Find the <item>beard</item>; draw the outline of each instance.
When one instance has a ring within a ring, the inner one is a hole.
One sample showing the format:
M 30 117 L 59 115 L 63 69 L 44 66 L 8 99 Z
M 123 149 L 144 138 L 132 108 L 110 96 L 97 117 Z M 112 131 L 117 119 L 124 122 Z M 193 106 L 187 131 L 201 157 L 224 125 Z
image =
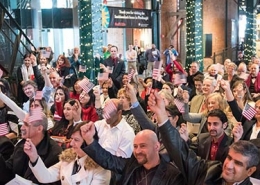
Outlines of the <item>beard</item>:
M 146 164 L 148 161 L 148 160 L 145 154 L 136 154 L 135 157 L 136 158 L 138 163 L 142 165 Z

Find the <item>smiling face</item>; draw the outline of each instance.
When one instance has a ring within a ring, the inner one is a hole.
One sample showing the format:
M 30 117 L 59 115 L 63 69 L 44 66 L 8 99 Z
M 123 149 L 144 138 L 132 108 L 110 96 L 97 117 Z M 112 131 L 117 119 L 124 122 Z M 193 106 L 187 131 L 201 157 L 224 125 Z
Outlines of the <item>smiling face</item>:
M 255 117 L 257 120 L 260 120 L 260 100 L 258 100 L 255 104 L 255 108 L 256 112 Z
M 145 132 L 141 131 L 141 132 L 138 133 L 134 139 L 134 148 L 133 153 L 135 157 L 139 164 L 144 165 L 148 163 L 151 163 L 156 157 L 157 154 L 158 156 L 158 151 L 160 147 L 159 148 L 159 143 L 155 140 L 154 140 L 150 134 L 146 132 L 148 130 L 144 130 Z
M 111 47 L 110 51 L 111 55 L 112 58 L 116 58 L 117 56 L 118 51 L 116 47 L 112 46 L 114 47 Z
M 207 119 L 207 124 L 208 130 L 210 134 L 210 136 L 214 138 L 218 138 L 222 136 L 224 133 L 224 128 L 225 128 L 227 123 L 222 123 L 222 122 L 219 117 L 213 116 L 209 116 Z
M 85 105 L 89 102 L 90 98 L 89 94 L 84 91 L 82 91 L 79 97 L 79 100 L 81 104 Z
M 249 160 L 249 157 L 243 155 L 237 152 L 233 149 L 231 148 L 229 151 L 228 155 L 225 160 L 223 165 L 222 174 L 223 180 L 224 178 L 226 182 L 233 183 L 242 181 L 249 176 L 254 172 L 253 169 L 254 167 L 249 168 L 248 169 L 247 164 Z
M 237 100 L 242 99 L 244 98 L 246 93 L 246 89 L 244 88 L 242 83 L 240 83 L 232 89 L 233 94 L 235 99 Z
M 219 102 L 215 100 L 217 99 L 213 97 L 211 97 L 207 99 L 207 105 L 208 111 L 215 110 L 215 109 L 219 109 Z
M 27 68 L 31 65 L 31 59 L 28 57 L 24 59 L 24 63 Z
M 209 79 L 205 79 L 203 82 L 202 90 L 204 95 L 206 95 L 206 96 L 212 93 L 213 93 L 215 87 L 213 86 L 212 82 L 213 81 Z
M 49 77 L 50 81 L 54 88 L 59 86 L 60 84 L 60 82 L 59 77 L 60 79 L 59 75 L 55 72 L 51 72 L 49 75 Z
M 70 103 L 65 103 L 65 104 L 63 108 L 63 112 L 65 119 L 70 121 L 73 120 L 73 107 L 74 106 L 70 105 Z
M 36 90 L 32 85 L 29 84 L 27 85 L 24 87 L 23 86 L 23 90 L 26 96 L 29 97 L 30 100 L 34 95 Z
M 63 90 L 61 89 L 57 89 L 55 93 L 55 101 L 58 102 L 64 102 L 65 100 L 65 94 Z
M 172 94 L 172 91 L 170 87 L 166 84 L 165 83 L 162 87 L 162 89 L 170 94 Z

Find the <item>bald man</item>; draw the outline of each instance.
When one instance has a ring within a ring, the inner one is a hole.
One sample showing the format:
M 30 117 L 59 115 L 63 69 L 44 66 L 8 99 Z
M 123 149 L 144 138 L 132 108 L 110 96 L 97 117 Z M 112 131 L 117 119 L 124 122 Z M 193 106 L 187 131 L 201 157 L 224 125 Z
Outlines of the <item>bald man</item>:
M 171 163 L 165 161 L 163 157 L 159 153 L 160 145 L 156 135 L 153 131 L 149 130 L 145 130 L 141 131 L 135 136 L 134 141 L 133 148 L 134 146 L 133 155 L 127 159 L 113 155 L 102 148 L 97 141 L 93 139 L 95 132 L 94 126 L 90 124 L 81 127 L 82 136 L 88 145 L 87 147 L 83 149 L 92 159 L 104 168 L 120 174 L 122 175 L 119 184 L 124 185 L 130 185 L 145 184 L 150 185 L 159 184 L 163 185 L 184 184 L 183 178 L 179 170 Z

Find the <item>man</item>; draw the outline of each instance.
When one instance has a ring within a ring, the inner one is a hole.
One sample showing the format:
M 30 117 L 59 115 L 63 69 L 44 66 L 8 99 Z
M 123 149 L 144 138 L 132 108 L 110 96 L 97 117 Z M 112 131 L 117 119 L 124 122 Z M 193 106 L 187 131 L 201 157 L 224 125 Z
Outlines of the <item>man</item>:
M 160 61 L 161 57 L 160 56 L 160 51 L 157 49 L 156 48 L 155 44 L 152 44 L 152 48 L 147 50 L 145 54 L 145 57 L 148 63 L 147 66 L 147 76 L 151 76 L 152 74 L 153 66 L 155 61 Z
M 143 130 L 137 134 L 134 140 L 134 149 L 132 157 L 129 159 L 114 156 L 105 150 L 93 139 L 93 135 L 95 134 L 95 130 L 91 124 L 89 124 L 84 127 L 81 127 L 82 136 L 88 145 L 89 146 L 83 149 L 89 156 L 105 169 L 108 169 L 120 174 L 123 174 L 119 184 L 124 185 L 130 185 L 145 184 L 149 185 L 160 184 L 166 184 L 171 185 L 175 183 L 178 184 L 184 184 L 179 170 L 171 163 L 166 162 L 159 154 L 160 145 L 156 135 L 153 131 L 149 130 Z
M 59 161 L 58 156 L 62 150 L 60 146 L 56 142 L 49 138 L 47 131 L 46 132 L 48 123 L 47 117 L 42 113 L 41 120 L 37 120 L 29 122 L 27 118 L 21 128 L 21 135 L 22 139 L 15 147 L 14 151 L 12 155 L 6 162 L 0 153 L 0 184 L 6 183 L 15 177 L 15 173 L 16 174 L 26 179 L 30 180 L 34 183 L 39 184 L 39 183 L 33 174 L 29 167 L 29 159 L 24 152 L 24 144 L 27 138 L 30 138 L 36 147 L 39 155 L 43 160 L 44 164 L 49 167 L 55 164 Z M 41 116 L 37 114 L 38 118 Z
M 188 74 L 187 81 L 189 88 L 191 88 L 193 90 L 195 89 L 194 78 L 195 77 L 198 75 L 203 75 L 203 73 L 199 71 L 199 67 L 200 67 L 199 63 L 197 61 L 193 61 L 195 62 L 192 62 L 190 66 L 190 70 Z
M 123 74 L 125 73 L 125 66 L 124 61 L 120 59 L 117 55 L 118 55 L 118 50 L 117 46 L 111 46 L 110 51 L 110 56 L 106 59 L 104 60 L 104 64 L 105 65 L 101 64 L 101 68 L 108 67 L 113 67 L 113 74 L 112 72 L 111 77 L 113 81 L 118 81 L 116 82 L 121 83 Z
M 192 149 L 196 152 L 195 153 L 203 159 L 210 160 L 217 160 L 223 162 L 224 162 L 225 159 L 227 155 L 229 147 L 233 142 L 237 142 L 242 136 L 243 132 L 243 129 L 241 124 L 237 124 L 234 128 L 232 132 L 233 136 L 233 138 L 228 136 L 225 134 L 225 130 L 227 127 L 228 121 L 226 116 L 224 112 L 218 109 L 209 112 L 207 116 L 207 125 L 209 132 L 200 134 L 197 138 L 197 140 L 193 141 L 190 147 Z
M 103 111 L 108 109 L 106 108 L 112 104 L 116 107 L 116 110 L 110 113 L 110 118 L 108 118 L 101 120 L 95 122 L 95 126 L 98 134 L 99 139 L 99 143 L 108 151 L 114 155 L 120 156 L 125 158 L 129 158 L 131 156 L 133 148 L 132 144 L 135 135 L 133 130 L 132 128 L 126 121 L 122 116 L 122 112 L 123 106 L 122 102 L 118 99 L 111 99 L 106 102 L 106 103 Z
M 131 69 L 136 70 L 136 65 L 137 55 L 137 51 L 135 50 L 133 50 L 133 45 L 130 44 L 128 47 L 128 50 L 126 52 L 126 57 L 128 66 L 127 70 L 128 68 L 128 73 L 132 72 L 130 70 L 131 68 L 133 68 Z
M 158 121 L 159 130 L 161 134 L 163 143 L 165 146 L 171 158 L 181 172 L 183 176 L 184 184 L 202 185 L 208 185 L 212 184 L 217 185 L 230 185 L 228 184 L 250 185 L 252 184 L 249 179 L 249 176 L 256 171 L 256 167 L 259 162 L 259 152 L 256 146 L 250 142 L 246 141 L 240 141 L 233 143 L 230 147 L 227 157 L 224 162 L 222 168 L 221 172 L 220 163 L 212 161 L 208 161 L 202 160 L 197 157 L 194 152 L 190 150 L 184 140 L 180 136 L 177 130 L 173 127 L 171 125 L 168 119 L 168 115 L 164 109 L 164 104 L 163 100 L 156 91 L 150 95 L 148 103 L 152 111 L 156 114 Z
M 204 77 L 204 75 L 199 75 L 201 74 L 197 75 L 193 78 L 194 87 L 191 92 L 190 101 L 194 96 L 198 95 L 202 95 L 203 93 L 202 89 Z

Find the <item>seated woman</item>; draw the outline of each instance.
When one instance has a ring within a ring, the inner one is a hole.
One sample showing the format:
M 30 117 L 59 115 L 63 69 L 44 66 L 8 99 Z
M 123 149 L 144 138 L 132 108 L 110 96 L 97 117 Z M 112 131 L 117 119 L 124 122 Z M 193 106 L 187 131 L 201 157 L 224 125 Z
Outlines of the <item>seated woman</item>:
M 121 100 L 123 105 L 123 109 L 122 114 L 126 121 L 133 129 L 136 135 L 140 130 L 141 132 L 141 128 L 134 116 L 131 112 L 130 109 L 130 98 L 127 94 L 125 88 L 121 88 L 118 92 L 117 97 Z
M 80 103 L 76 100 L 70 99 L 64 103 L 62 116 L 60 120 L 60 121 L 55 122 L 54 127 L 51 129 L 49 131 L 50 136 L 54 136 L 55 137 L 51 137 L 58 142 L 61 146 L 64 149 L 69 147 L 69 144 L 73 128 L 80 122 L 82 121 L 81 118 L 81 116 L 82 112 Z
M 51 109 L 50 109 L 55 121 L 60 121 L 61 118 L 63 113 L 63 108 L 64 102 L 66 102 L 69 98 L 69 90 L 65 87 L 64 86 L 62 87 L 60 86 L 56 88 L 54 96 L 54 103 L 51 107 Z
M 232 114 L 227 111 L 228 107 L 227 101 L 225 99 L 220 93 L 213 93 L 209 95 L 208 95 L 205 101 L 206 106 L 205 110 L 201 113 L 190 113 L 189 111 L 188 100 L 189 102 L 189 95 L 187 95 L 188 97 L 183 97 L 184 99 L 184 108 L 183 119 L 186 121 L 193 123 L 200 123 L 198 134 L 208 132 L 206 124 L 206 120 L 207 120 L 206 116 L 208 112 L 212 110 L 219 109 L 223 111 L 227 115 L 228 119 L 228 126 L 225 131 L 225 133 L 229 136 L 231 133 L 231 126 L 234 121 L 232 118 L 233 118 Z
M 92 121 L 94 122 L 98 120 L 98 115 L 95 108 L 95 95 L 93 94 L 93 90 L 90 90 L 88 93 L 83 90 L 80 95 L 79 100 L 80 103 L 82 108 L 82 120 L 85 121 Z
M 71 93 L 70 91 L 70 98 L 73 99 L 79 100 L 79 97 L 82 91 L 82 88 L 77 84 L 81 81 L 80 80 L 76 81 L 77 82 L 73 85 L 73 89 Z
M 42 160 L 37 153 L 36 148 L 29 138 L 24 145 L 24 151 L 28 156 L 30 160 L 29 165 L 33 173 L 39 182 L 44 183 L 50 183 L 55 182 L 61 180 L 61 184 L 70 184 L 99 185 L 108 185 L 110 180 L 111 175 L 110 171 L 106 170 L 102 168 L 94 162 L 91 158 L 86 155 L 82 149 L 86 144 L 81 135 L 80 127 L 87 123 L 86 122 L 82 122 L 75 126 L 72 132 L 70 145 L 72 148 L 64 150 L 60 156 L 60 162 L 48 168 L 47 169 Z
M 64 78 L 68 75 L 70 74 L 70 65 L 71 67 L 69 60 L 63 55 L 59 55 L 58 60 L 56 62 L 56 70 L 60 77 L 64 77 Z

